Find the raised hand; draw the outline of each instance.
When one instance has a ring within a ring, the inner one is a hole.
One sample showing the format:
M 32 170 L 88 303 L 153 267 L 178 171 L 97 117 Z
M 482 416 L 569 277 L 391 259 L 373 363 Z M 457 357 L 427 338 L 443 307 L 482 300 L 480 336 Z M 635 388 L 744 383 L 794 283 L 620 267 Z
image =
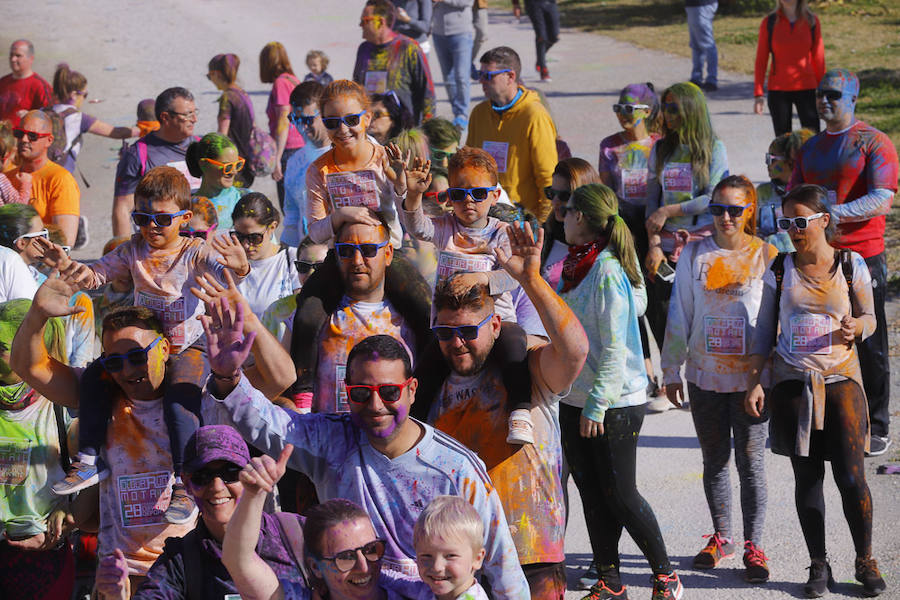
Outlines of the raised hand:
M 233 309 L 226 298 L 220 298 L 218 302 L 214 302 L 209 305 L 211 315 L 201 315 L 200 318 L 207 340 L 208 357 L 211 371 L 214 376 L 221 376 L 225 378 L 234 377 L 238 375 L 250 352 L 256 333 L 252 331 L 246 335 L 243 334 L 244 322 L 244 303 L 238 303 Z
M 250 272 L 250 267 L 245 250 L 241 244 L 229 234 L 223 234 L 212 239 L 210 243 L 211 247 L 221 255 L 217 260 L 219 264 L 230 269 L 235 273 L 241 276 L 245 276 Z
M 54 317 L 63 317 L 83 312 L 84 307 L 71 304 L 72 296 L 79 290 L 69 277 L 61 277 L 55 270 L 38 289 L 32 301 L 31 310 L 36 312 L 42 316 L 44 320 Z
M 286 465 L 294 449 L 293 444 L 286 444 L 277 461 L 266 455 L 253 458 L 242 470 L 239 477 L 244 489 L 244 493 L 252 495 L 265 494 L 272 492 L 276 484 L 286 472 Z
M 61 246 L 43 237 L 34 237 L 31 242 L 41 253 L 41 260 L 43 264 L 52 269 L 56 269 L 63 271 L 67 268 L 72 261 Z
M 113 554 L 107 555 L 100 560 L 96 573 L 95 580 L 97 591 L 101 593 L 103 598 L 108 599 L 128 598 L 128 565 L 124 555 L 120 549 L 116 548 Z
M 411 151 L 407 151 L 405 155 L 395 143 L 391 143 L 386 146 L 386 158 L 383 162 L 385 173 L 388 178 L 393 184 L 398 195 L 403 195 L 406 191 L 406 180 L 404 173 L 409 163 L 411 155 Z
M 534 236 L 530 225 L 527 221 L 520 228 L 518 220 L 514 225 L 507 228 L 511 250 L 511 254 L 507 255 L 504 249 L 499 247 L 494 250 L 497 259 L 501 266 L 517 281 L 521 284 L 536 277 L 540 279 L 540 256 L 544 238 L 544 229 L 538 229 L 537 240 Z
M 241 304 L 244 308 L 245 322 L 245 334 L 248 321 L 246 316 L 251 315 L 252 311 L 247 301 L 238 288 L 230 271 L 224 271 L 224 278 L 227 286 L 222 285 L 214 276 L 208 273 L 201 276 L 194 276 L 199 287 L 191 287 L 191 292 L 206 305 L 207 312 L 211 314 L 219 300 L 224 298 L 231 306 L 236 307 Z
M 405 171 L 406 181 L 407 187 L 410 192 L 420 196 L 426 192 L 431 184 L 432 180 L 432 175 L 430 171 L 431 161 L 416 157 Z

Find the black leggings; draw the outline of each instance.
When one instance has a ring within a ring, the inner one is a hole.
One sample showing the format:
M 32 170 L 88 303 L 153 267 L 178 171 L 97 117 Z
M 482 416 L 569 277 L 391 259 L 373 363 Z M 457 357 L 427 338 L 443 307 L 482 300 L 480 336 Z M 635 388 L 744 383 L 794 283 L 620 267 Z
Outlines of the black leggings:
M 555 0 L 526 0 L 525 7 L 528 16 L 532 23 L 535 35 L 537 66 L 542 69 L 546 69 L 546 52 L 559 40 L 559 13 Z
M 581 497 L 594 560 L 604 567 L 613 565 L 617 573 L 620 563 L 618 545 L 624 527 L 646 557 L 654 574 L 670 574 L 672 569 L 663 539 L 653 510 L 636 488 L 636 453 L 638 438 L 647 405 L 609 409 L 604 418 L 604 434 L 595 438 L 582 438 L 579 431 L 579 423 L 582 409 L 560 403 L 560 420 L 563 448 Z
M 864 451 L 866 435 L 866 403 L 861 389 L 854 381 L 846 380 L 826 385 L 824 430 L 812 432 L 808 457 L 791 456 L 795 480 L 795 505 L 810 557 L 814 559 L 826 558 L 825 535 L 825 503 L 823 489 L 826 460 L 831 460 L 834 479 L 841 495 L 844 514 L 848 524 L 857 556 L 869 557 L 871 553 L 872 525 L 872 498 L 865 478 Z M 789 380 L 777 384 L 771 393 L 770 406 L 773 428 L 785 433 L 796 432 L 797 410 L 803 384 L 799 381 Z
M 795 105 L 802 128 L 812 129 L 817 134 L 820 130 L 820 122 L 816 107 L 815 90 L 786 91 L 770 90 L 767 97 L 767 101 L 776 137 L 792 131 L 792 110 Z

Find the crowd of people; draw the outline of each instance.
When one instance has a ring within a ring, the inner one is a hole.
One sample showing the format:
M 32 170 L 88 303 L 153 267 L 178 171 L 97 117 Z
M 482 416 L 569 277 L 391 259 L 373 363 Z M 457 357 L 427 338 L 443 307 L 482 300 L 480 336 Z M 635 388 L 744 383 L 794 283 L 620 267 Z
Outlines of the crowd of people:
M 872 504 L 863 461 L 889 449 L 889 366 L 885 306 L 885 218 L 898 187 L 898 153 L 887 136 L 854 116 L 860 80 L 845 68 L 825 70 L 821 28 L 804 0 L 781 0 L 761 24 L 754 109 L 762 113 L 764 83 L 776 136 L 764 158 L 771 180 L 756 186 L 732 163 L 712 124 L 705 94 L 717 90 L 714 58 L 688 80 L 658 92 L 651 82 L 628 83 L 611 107 L 622 129 L 601 139 L 597 164 L 572 156 L 539 92 L 523 85 L 521 56 L 507 45 L 484 50 L 487 5 L 479 0 L 365 0 L 359 22 L 363 38 L 350 79 L 334 78 L 325 52 L 311 49 L 302 81 L 280 42 L 269 42 L 259 54 L 259 79 L 270 86 L 265 128 L 258 128 L 249 94 L 237 84 L 240 58 L 227 52 L 209 59 L 207 79 L 220 91 L 216 132 L 196 132 L 197 111 L 191 91 L 173 86 L 138 104 L 136 125 L 113 126 L 82 112 L 88 79 L 61 63 L 51 85 L 31 70 L 35 49 L 26 39 L 10 46 L 11 74 L 0 80 L 0 452 L 2 466 L 0 596 L 67 600 L 82 586 L 102 600 L 232 598 L 564 599 L 566 586 L 565 529 L 586 528 L 593 560 L 578 576 L 587 600 L 626 599 L 618 544 L 625 529 L 648 561 L 653 600 L 680 599 L 685 592 L 654 510 L 637 488 L 637 446 L 650 399 L 690 409 L 700 448 L 711 529 L 692 566 L 711 570 L 741 550 L 747 587 L 768 582 L 765 449 L 791 458 L 797 514 L 811 562 L 804 597 L 821 597 L 834 584 L 825 546 L 824 462 L 830 462 L 855 549 L 854 571 L 866 596 L 887 590 L 872 552 Z M 111 238 L 97 260 L 73 261 L 69 251 L 87 244 L 88 224 L 80 210 L 77 160 L 85 133 L 130 140 L 116 171 Z M 558 37 L 558 13 L 553 0 L 524 0 L 536 30 L 537 71 L 547 81 L 546 53 Z M 451 115 L 438 116 L 428 57 L 432 43 L 446 83 Z M 739 479 L 742 533 L 732 526 L 730 468 L 732 440 Z M 583 498 L 584 522 L 568 517 L 568 475 Z M 716 3 L 687 2 L 693 28 Z M 277 199 L 250 189 L 267 175 L 277 182 Z M 469 110 L 471 78 L 480 82 L 485 99 Z M 792 103 L 804 129 L 791 131 Z M 662 379 L 654 377 L 654 343 Z

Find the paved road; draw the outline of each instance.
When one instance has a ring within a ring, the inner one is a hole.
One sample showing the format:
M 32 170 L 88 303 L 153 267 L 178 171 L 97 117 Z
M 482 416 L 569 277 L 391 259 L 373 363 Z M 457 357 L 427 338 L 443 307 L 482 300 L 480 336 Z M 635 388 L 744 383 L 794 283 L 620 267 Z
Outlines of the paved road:
M 107 0 L 76 0 L 10 4 L 4 8 L 3 45 L 15 36 L 32 38 L 37 48 L 36 70 L 49 79 L 55 64 L 64 59 L 88 77 L 90 97 L 105 100 L 87 107 L 88 112 L 115 124 L 132 123 L 137 102 L 171 85 L 183 85 L 194 91 L 201 114 L 197 133 L 215 130 L 215 91 L 206 79 L 206 61 L 218 52 L 235 52 L 244 60 L 240 79 L 253 98 L 260 124 L 269 88 L 258 82 L 257 52 L 270 39 L 285 42 L 298 75 L 305 73 L 303 57 L 310 48 L 324 49 L 331 57 L 330 72 L 338 78 L 350 74 L 359 38 L 358 18 L 362 1 L 270 0 L 262 4 L 231 1 L 124 3 Z M 771 560 L 772 580 L 768 585 L 750 588 L 742 580 L 739 558 L 712 572 L 691 571 L 690 559 L 704 544 L 700 536 L 712 530 L 701 486 L 701 460 L 689 413 L 672 411 L 646 419 L 639 452 L 639 485 L 657 513 L 671 555 L 683 578 L 689 598 L 719 599 L 800 597 L 799 583 L 806 580 L 807 557 L 792 502 L 793 479 L 786 459 L 768 454 L 769 507 L 764 547 Z M 600 139 L 617 129 L 610 106 L 624 84 L 651 80 L 659 89 L 688 77 L 690 69 L 687 59 L 638 48 L 600 36 L 567 31 L 549 54 L 553 83 L 539 84 L 529 65 L 534 63 L 533 35 L 527 21 L 516 23 L 510 14 L 492 14 L 488 46 L 509 45 L 520 51 L 525 67 L 525 82 L 546 91 L 560 131 L 576 155 L 595 163 Z M 731 170 L 761 182 L 765 176 L 763 157 L 772 134 L 769 118 L 751 115 L 751 82 L 746 76 L 723 72 L 720 89 L 710 100 L 713 123 L 729 151 Z M 83 207 L 91 222 L 92 242 L 80 255 L 95 257 L 110 234 L 109 220 L 117 143 L 90 135 L 79 163 L 91 186 L 83 189 Z M 875 509 L 874 548 L 891 590 L 885 597 L 900 598 L 900 502 L 900 476 L 874 475 L 878 459 L 866 463 Z M 840 596 L 858 596 L 858 587 L 853 585 L 852 548 L 835 487 L 827 481 L 828 545 Z M 589 562 L 589 551 L 578 494 L 571 486 L 572 508 L 567 544 L 570 583 L 577 580 L 579 570 Z M 624 578 L 634 598 L 649 595 L 647 564 L 626 534 L 622 543 Z M 440 114 L 451 114 L 443 90 L 438 90 Z M 271 195 L 275 188 L 269 179 L 254 187 Z M 473 87 L 473 102 L 480 101 L 480 89 Z M 891 322 L 896 322 L 897 305 L 891 305 Z M 582 596 L 573 587 L 566 599 Z M 64 9 L 66 17 L 52 22 Z M 435 79 L 441 79 L 435 62 Z

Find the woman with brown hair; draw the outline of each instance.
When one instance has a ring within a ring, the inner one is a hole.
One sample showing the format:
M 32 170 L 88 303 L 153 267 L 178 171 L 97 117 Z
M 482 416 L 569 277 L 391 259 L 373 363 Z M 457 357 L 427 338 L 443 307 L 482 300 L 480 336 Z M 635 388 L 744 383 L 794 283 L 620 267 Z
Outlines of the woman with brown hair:
M 297 129 L 290 126 L 288 117 L 291 112 L 290 95 L 299 82 L 293 71 L 286 49 L 280 42 L 275 41 L 267 43 L 259 54 L 260 81 L 273 84 L 266 110 L 269 122 L 269 131 L 276 143 L 275 167 L 271 177 L 276 183 L 280 208 L 283 210 L 285 194 L 283 180 L 283 174 L 290 156 L 304 145 L 303 137 Z
M 250 140 L 254 123 L 254 110 L 250 97 L 236 82 L 240 61 L 236 54 L 218 54 L 209 61 L 207 77 L 222 93 L 219 99 L 218 124 L 218 133 L 227 136 L 236 146 L 240 157 L 251 157 Z M 250 161 L 246 161 L 243 168 L 238 172 L 237 178 L 241 187 L 250 188 L 255 178 L 250 169 Z

